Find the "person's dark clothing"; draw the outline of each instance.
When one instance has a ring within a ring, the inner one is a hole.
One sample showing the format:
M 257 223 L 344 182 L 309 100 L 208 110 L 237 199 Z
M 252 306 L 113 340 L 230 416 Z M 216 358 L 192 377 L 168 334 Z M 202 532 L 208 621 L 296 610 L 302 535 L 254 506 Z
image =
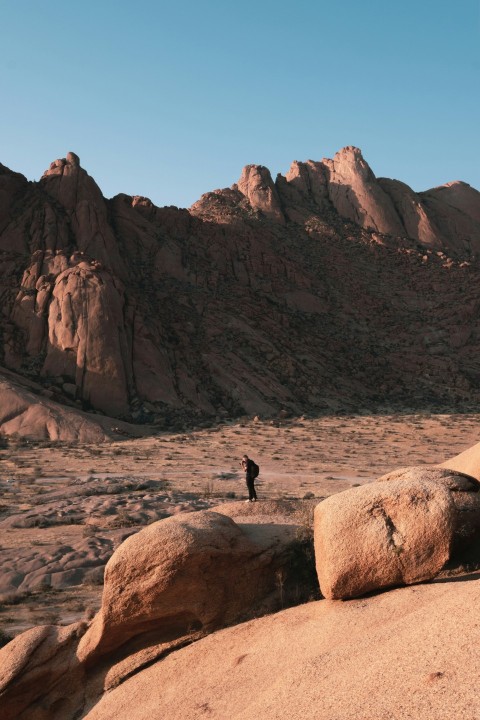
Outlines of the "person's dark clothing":
M 256 491 L 254 485 L 254 478 L 248 478 L 247 476 L 246 482 L 249 494 L 249 500 L 257 500 L 257 496 Z
M 249 500 L 257 500 L 257 496 L 256 491 L 254 485 L 255 477 L 254 479 L 253 471 L 255 463 L 250 459 L 248 459 L 246 465 L 245 470 L 246 482 L 249 494 Z

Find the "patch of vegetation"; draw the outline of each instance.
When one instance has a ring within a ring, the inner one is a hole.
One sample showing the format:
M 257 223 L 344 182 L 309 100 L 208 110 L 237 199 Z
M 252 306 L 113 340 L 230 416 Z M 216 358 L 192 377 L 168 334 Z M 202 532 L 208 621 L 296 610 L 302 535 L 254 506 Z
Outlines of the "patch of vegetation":
M 83 539 L 84 538 L 88 538 L 95 537 L 100 529 L 96 526 L 91 524 L 86 524 L 82 532 Z
M 23 591 L 10 591 L 12 592 L 4 593 L 0 594 L 0 610 L 3 609 L 3 606 L 12 606 L 20 604 L 33 595 L 30 591 L 21 592 Z
M 215 483 L 212 481 L 207 481 L 203 487 L 203 489 L 202 493 L 203 497 L 207 499 L 213 497 L 215 494 Z
M 14 639 L 14 636 L 7 632 L 2 628 L 0 628 L 0 648 L 4 646 Z
M 306 602 L 316 600 L 320 598 L 320 592 L 316 570 L 315 561 L 315 555 L 312 537 L 301 539 L 293 543 L 290 549 L 290 556 L 289 561 L 283 572 L 281 601 L 284 607 L 294 606 Z
M 138 521 L 133 518 L 124 510 L 119 510 L 116 516 L 109 525 L 112 529 L 127 527 L 132 527 L 138 525 Z

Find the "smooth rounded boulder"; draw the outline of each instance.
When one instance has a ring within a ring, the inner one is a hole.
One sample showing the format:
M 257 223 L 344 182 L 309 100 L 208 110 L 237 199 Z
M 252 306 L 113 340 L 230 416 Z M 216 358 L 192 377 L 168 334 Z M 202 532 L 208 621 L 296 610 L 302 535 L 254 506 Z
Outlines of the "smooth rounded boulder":
M 444 484 L 429 480 L 407 478 L 371 484 L 345 491 L 329 498 L 315 508 L 314 535 L 316 566 L 321 592 L 326 598 L 339 599 L 360 596 L 371 591 L 391 586 L 414 583 L 434 578 L 449 559 L 455 523 L 455 506 L 449 490 Z
M 122 652 L 128 652 L 130 639 L 138 646 L 144 637 L 151 645 L 153 636 L 156 643 L 164 643 L 200 630 L 208 632 L 215 628 L 265 612 L 269 595 L 276 590 L 276 571 L 288 565 L 296 525 L 279 526 L 272 534 L 272 526 L 258 526 L 253 515 L 248 516 L 249 524 L 238 524 L 232 518 L 219 512 L 201 511 L 194 513 L 177 515 L 154 523 L 129 538 L 119 547 L 106 565 L 102 607 L 79 645 L 78 656 L 83 663 L 122 647 Z

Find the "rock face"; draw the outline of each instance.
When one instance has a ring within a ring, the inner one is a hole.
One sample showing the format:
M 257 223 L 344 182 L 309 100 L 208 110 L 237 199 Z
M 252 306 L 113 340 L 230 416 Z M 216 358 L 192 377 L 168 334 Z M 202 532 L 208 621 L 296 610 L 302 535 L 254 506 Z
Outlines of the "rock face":
M 463 581 L 402 588 L 376 597 L 348 603 L 311 603 L 234 627 L 208 637 L 147 668 L 107 694 L 86 716 L 86 720 L 147 720 L 167 717 L 173 720 L 191 720 L 205 716 L 213 720 L 254 720 L 258 718 L 290 718 L 294 720 L 336 720 L 383 719 L 408 720 L 425 716 L 444 720 L 451 717 L 475 718 L 480 715 L 480 703 L 476 682 L 472 682 L 472 667 L 476 666 L 480 636 L 477 610 L 480 580 L 470 577 Z
M 70 378 L 80 397 L 92 407 L 97 407 L 113 417 L 127 411 L 129 385 L 128 370 L 125 366 L 128 346 L 123 320 L 125 305 L 123 286 L 110 274 L 91 267 L 90 263 L 80 262 L 76 267 L 67 269 L 57 277 L 51 296 L 48 318 L 49 335 L 45 360 L 42 371 L 44 375 Z M 108 376 L 108 385 L 104 380 Z
M 378 405 L 466 405 L 480 401 L 480 378 L 475 359 L 480 340 L 478 325 L 480 269 L 475 258 L 480 251 L 480 193 L 459 181 L 419 194 L 398 181 L 377 179 L 357 148 L 346 147 L 331 160 L 294 162 L 289 172 L 273 181 L 267 167 L 249 164 L 234 187 L 205 194 L 190 210 L 156 207 L 147 197 L 120 195 L 108 201 L 73 152 L 54 162 L 37 184 L 0 165 L 0 364 L 88 412 L 94 410 L 131 422 L 174 426 L 245 414 L 276 415 L 279 411 L 319 413 L 338 405 L 350 410 Z
M 419 466 L 399 469 L 389 473 L 379 478 L 378 482 L 387 482 L 401 480 L 413 483 L 418 482 L 433 482 L 446 488 L 453 502 L 454 508 L 454 522 L 450 554 L 450 561 L 455 565 L 464 565 L 470 562 L 476 563 L 480 557 L 480 482 L 470 474 L 452 469 Z
M 269 219 L 284 225 L 284 218 L 279 197 L 275 186 L 268 169 L 262 166 L 256 165 L 249 165 L 244 168 L 237 185 L 238 189 L 248 200 L 252 207 L 259 210 Z
M 446 468 L 451 471 L 455 471 L 459 473 L 464 473 L 475 478 L 480 482 L 480 442 L 456 456 L 446 461 L 439 466 L 443 468 Z
M 410 584 L 435 577 L 449 559 L 455 518 L 453 502 L 447 489 L 436 482 L 397 480 L 355 488 L 329 498 L 317 507 L 315 513 L 315 551 L 318 577 L 322 594 L 328 598 L 347 598 L 359 596 L 373 590 L 401 584 Z
M 327 173 L 327 179 L 330 199 L 339 214 L 352 220 L 363 227 L 373 229 L 383 233 L 402 236 L 406 233 L 390 199 L 379 185 L 372 171 L 363 158 L 360 149 L 353 147 L 346 147 L 334 156 L 333 160 L 324 160 Z

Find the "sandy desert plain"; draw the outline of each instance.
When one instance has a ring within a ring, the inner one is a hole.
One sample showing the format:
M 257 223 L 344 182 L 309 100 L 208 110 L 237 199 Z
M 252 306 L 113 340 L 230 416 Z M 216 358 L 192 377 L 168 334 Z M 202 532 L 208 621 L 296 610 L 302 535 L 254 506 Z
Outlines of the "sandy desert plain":
M 151 522 L 175 514 L 215 506 L 223 502 L 244 501 L 246 488 L 239 461 L 245 451 L 260 464 L 261 470 L 257 484 L 259 500 L 281 498 L 303 500 L 310 507 L 321 499 L 359 484 L 367 483 L 390 470 L 405 466 L 440 463 L 479 441 L 479 419 L 477 414 L 405 414 L 338 416 L 273 420 L 251 419 L 180 434 L 160 433 L 146 437 L 89 445 L 29 441 L 12 438 L 2 441 L 0 484 L 0 637 L 2 644 L 32 626 L 51 623 L 65 625 L 81 619 L 91 619 L 100 607 L 104 564 L 122 540 Z

